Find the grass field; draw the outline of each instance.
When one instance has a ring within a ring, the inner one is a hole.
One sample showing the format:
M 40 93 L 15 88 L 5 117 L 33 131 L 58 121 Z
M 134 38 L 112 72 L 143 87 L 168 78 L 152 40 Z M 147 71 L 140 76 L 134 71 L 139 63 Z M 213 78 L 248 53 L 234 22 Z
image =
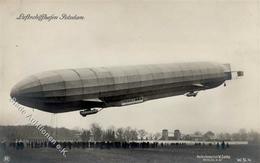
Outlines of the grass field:
M 214 146 L 208 147 L 200 147 L 188 146 L 167 148 L 147 149 L 72 149 L 68 151 L 66 158 L 55 149 L 51 148 L 28 149 L 21 150 L 17 150 L 8 148 L 5 152 L 5 156 L 9 156 L 10 160 L 9 162 L 18 163 L 54 163 L 58 162 L 71 163 L 75 162 L 100 163 L 166 163 L 170 163 L 174 162 L 179 163 L 188 163 L 211 162 L 243 162 L 260 163 L 260 146 L 244 145 L 234 145 L 227 149 L 218 149 Z M 3 152 L 2 154 L 1 162 L 3 160 Z M 223 159 L 216 159 L 220 156 Z

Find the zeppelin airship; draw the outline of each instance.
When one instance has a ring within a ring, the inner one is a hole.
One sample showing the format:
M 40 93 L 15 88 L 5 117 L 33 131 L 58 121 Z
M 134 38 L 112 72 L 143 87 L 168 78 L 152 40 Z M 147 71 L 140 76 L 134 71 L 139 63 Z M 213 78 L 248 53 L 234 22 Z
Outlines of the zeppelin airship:
M 32 75 L 17 83 L 12 89 L 10 96 L 20 104 L 29 107 L 52 113 L 61 113 L 79 110 L 81 115 L 84 116 L 96 113 L 104 108 L 111 107 L 116 107 L 136 104 L 151 100 L 167 97 L 181 95 L 185 95 L 188 97 L 195 97 L 199 91 L 215 88 L 221 85 L 226 85 L 225 81 L 233 79 L 235 75 L 237 77 L 243 76 L 243 71 L 231 71 L 230 64 L 222 64 L 207 62 L 196 62 L 192 63 L 181 63 L 159 64 L 113 67 L 86 68 L 74 69 L 68 69 L 48 71 Z

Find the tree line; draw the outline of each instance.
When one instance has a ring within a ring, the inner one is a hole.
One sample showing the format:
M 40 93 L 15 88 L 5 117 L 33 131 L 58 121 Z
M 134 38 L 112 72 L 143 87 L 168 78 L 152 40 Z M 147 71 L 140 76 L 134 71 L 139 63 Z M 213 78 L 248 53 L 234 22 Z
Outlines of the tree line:
M 159 140 L 161 136 L 161 134 L 159 133 L 149 133 L 143 129 L 137 130 L 139 129 L 134 129 L 130 127 L 120 128 L 111 127 L 106 129 L 102 129 L 102 128 L 99 124 L 95 123 L 94 123 L 90 125 L 90 129 L 82 131 L 81 137 L 82 141 L 124 141 L 143 140 Z
M 122 141 L 143 140 L 162 140 L 162 134 L 158 132 L 156 133 L 150 133 L 146 131 L 143 129 L 134 129 L 130 127 L 120 128 L 110 127 L 106 129 L 103 129 L 99 124 L 95 123 L 91 124 L 89 129 L 83 131 L 81 135 L 81 139 L 84 141 Z M 257 132 L 252 130 L 250 131 L 245 130 L 247 129 L 241 129 L 237 132 L 233 133 L 217 133 L 215 134 L 214 132 L 210 131 L 203 133 L 199 131 L 197 131 L 191 134 L 180 134 L 182 135 L 180 140 L 192 140 L 192 136 L 197 136 L 202 138 L 200 139 L 207 141 L 212 140 L 210 141 L 214 140 L 223 141 L 221 140 L 230 141 L 248 141 L 249 143 L 260 144 L 260 133 Z
M 117 141 L 124 142 L 122 141 L 143 140 L 161 140 L 162 136 L 161 132 L 150 133 L 143 129 L 137 129 L 129 127 L 123 127 L 117 128 L 113 127 L 105 128 L 96 123 L 92 123 L 88 129 L 81 130 L 79 129 L 55 128 L 48 126 L 44 126 L 47 132 L 51 135 L 57 140 L 61 140 L 86 141 Z M 216 133 L 209 131 L 204 133 L 197 131 L 191 134 L 180 134 L 182 135 L 180 140 L 191 140 L 191 135 L 194 135 L 200 137 L 204 140 L 214 140 L 237 141 L 248 141 L 249 143 L 260 144 L 260 133 L 252 130 L 248 131 L 244 129 L 240 129 L 238 132 L 232 133 Z M 34 126 L 26 125 L 21 126 L 0 126 L 0 140 L 9 140 L 11 141 L 19 139 L 28 139 L 35 140 L 46 139 Z

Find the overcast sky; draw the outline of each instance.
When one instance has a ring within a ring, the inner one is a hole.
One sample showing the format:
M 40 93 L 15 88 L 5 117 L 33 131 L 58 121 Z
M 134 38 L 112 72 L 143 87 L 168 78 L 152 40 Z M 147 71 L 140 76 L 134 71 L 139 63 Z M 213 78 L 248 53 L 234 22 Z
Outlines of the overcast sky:
M 200 92 L 196 98 L 189 98 L 185 96 L 178 96 L 155 100 L 136 105 L 122 107 L 108 108 L 97 114 L 82 118 L 78 111 L 69 113 L 53 114 L 27 108 L 27 112 L 32 112 L 35 119 L 44 124 L 54 126 L 73 128 L 86 128 L 92 123 L 99 123 L 105 128 L 110 126 L 121 127 L 129 126 L 154 132 L 166 128 L 170 130 L 179 129 L 185 133 L 199 131 L 234 132 L 241 128 L 252 129 L 260 131 L 260 109 L 259 98 L 260 52 L 259 38 L 260 12 L 259 1 L 230 1 L 158 1 L 132 1 L 128 0 L 116 1 L 68 1 L 64 3 L 56 0 L 51 2 L 21 1 L 0 1 L 1 22 L 0 27 L 0 66 L 1 70 L 0 79 L 0 125 L 21 125 L 29 123 L 8 100 L 12 86 L 22 79 L 32 74 L 48 70 L 58 69 L 140 64 L 203 61 L 212 61 L 222 63 L 231 63 L 233 70 L 243 70 L 246 74 L 241 80 L 227 81 L 227 87 L 221 86 L 217 88 Z M 85 20 L 54 20 L 49 22 L 45 21 L 30 20 L 24 21 L 15 19 L 22 13 L 34 15 L 43 13 L 59 15 L 63 13 L 84 16 Z

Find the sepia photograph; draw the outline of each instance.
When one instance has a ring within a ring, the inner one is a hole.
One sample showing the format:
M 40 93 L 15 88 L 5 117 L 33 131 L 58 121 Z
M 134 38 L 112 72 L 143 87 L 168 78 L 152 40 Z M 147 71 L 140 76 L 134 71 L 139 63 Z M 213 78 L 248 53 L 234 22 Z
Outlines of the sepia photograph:
M 0 147 L 0 163 L 75 163 L 203 163 L 221 162 L 226 163 L 260 163 L 260 12 L 260 0 L 112 0 L 0 0 Z

